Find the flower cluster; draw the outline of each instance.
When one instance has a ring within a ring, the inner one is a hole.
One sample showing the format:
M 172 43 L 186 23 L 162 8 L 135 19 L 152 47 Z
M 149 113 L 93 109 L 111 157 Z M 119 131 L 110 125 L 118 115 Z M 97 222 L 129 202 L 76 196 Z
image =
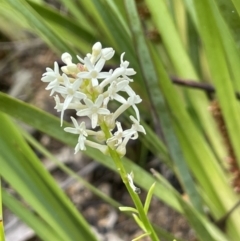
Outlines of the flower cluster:
M 130 139 L 138 139 L 138 132 L 146 133 L 143 127 L 139 124 L 140 120 L 139 111 L 136 105 L 142 101 L 128 84 L 133 81 L 130 77 L 136 73 L 133 68 L 129 68 L 129 62 L 124 60 L 124 52 L 121 56 L 121 62 L 120 66 L 114 70 L 107 72 L 102 71 L 106 61 L 111 59 L 115 52 L 112 48 L 103 48 L 99 41 L 92 46 L 92 53 L 88 53 L 85 58 L 77 56 L 79 63 L 73 63 L 71 55 L 67 53 L 62 54 L 62 60 L 66 65 L 61 68 L 62 74 L 60 72 L 57 62 L 54 63 L 54 69 L 47 68 L 41 80 L 48 83 L 46 89 L 51 91 L 50 95 L 57 94 L 54 96 L 56 104 L 55 109 L 61 113 L 61 126 L 65 110 L 70 109 L 76 110 L 76 115 L 81 117 L 86 116 L 90 118 L 92 130 L 87 129 L 85 122 L 78 123 L 74 117 L 71 117 L 74 127 L 68 127 L 64 129 L 67 132 L 78 135 L 78 142 L 75 148 L 75 153 L 81 150 L 86 150 L 86 146 L 90 146 L 98 149 L 106 154 L 108 151 L 108 147 L 115 149 L 122 157 L 126 152 L 126 145 Z M 117 119 L 128 107 L 133 107 L 136 117 L 130 116 L 132 122 L 131 129 L 123 130 L 121 124 Z M 115 112 L 111 112 L 108 108 L 109 102 L 116 100 L 120 105 Z M 107 127 L 109 134 L 108 139 L 102 127 L 103 125 Z M 95 142 L 87 139 L 88 136 L 94 136 L 98 142 Z M 120 94 L 125 92 L 124 97 Z

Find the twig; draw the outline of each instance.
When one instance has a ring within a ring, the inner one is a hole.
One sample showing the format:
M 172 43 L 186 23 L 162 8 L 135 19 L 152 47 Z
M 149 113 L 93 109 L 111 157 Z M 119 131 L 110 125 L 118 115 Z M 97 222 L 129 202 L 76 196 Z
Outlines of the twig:
M 215 86 L 214 88 L 211 84 L 205 83 L 197 82 L 193 80 L 180 79 L 180 78 L 172 76 L 171 79 L 174 84 L 187 87 L 192 88 L 203 90 L 208 93 L 211 94 L 216 92 Z M 239 92 L 235 92 L 235 95 L 237 99 L 240 99 L 240 94 Z

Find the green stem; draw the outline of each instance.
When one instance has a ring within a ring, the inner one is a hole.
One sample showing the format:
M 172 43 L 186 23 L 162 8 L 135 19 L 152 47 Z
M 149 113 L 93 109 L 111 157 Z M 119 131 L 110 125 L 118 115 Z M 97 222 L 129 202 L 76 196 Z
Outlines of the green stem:
M 138 195 L 138 194 L 135 193 L 130 186 L 127 176 L 127 173 L 123 165 L 118 153 L 114 150 L 109 147 L 109 152 L 118 170 L 122 180 L 126 187 L 133 201 L 135 206 L 138 211 L 139 216 L 147 232 L 153 241 L 160 241 L 160 240 L 157 236 L 145 212 L 141 201 Z M 100 124 L 101 128 L 105 134 L 106 138 L 107 139 L 111 137 L 111 135 L 107 126 L 105 123 Z
M 5 240 L 4 231 L 3 221 L 2 206 L 2 200 L 1 185 L 1 178 L 0 180 L 0 240 L 3 241 Z

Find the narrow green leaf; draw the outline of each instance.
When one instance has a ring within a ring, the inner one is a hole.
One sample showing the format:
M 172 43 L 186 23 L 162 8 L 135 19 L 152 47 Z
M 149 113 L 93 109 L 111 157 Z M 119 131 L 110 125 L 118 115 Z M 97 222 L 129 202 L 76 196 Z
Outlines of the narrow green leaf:
M 199 79 L 187 53 L 183 45 L 168 9 L 166 1 L 162 0 L 146 0 L 146 3 L 151 13 L 152 19 L 161 36 L 164 45 L 171 60 L 171 62 L 175 69 L 177 76 L 181 78 L 187 79 L 191 79 L 199 81 Z M 203 133 L 214 149 L 219 159 L 223 159 L 226 155 L 226 151 L 222 148 L 221 137 L 219 133 L 215 122 L 213 118 L 210 113 L 206 110 L 209 105 L 209 101 L 206 97 L 205 93 L 198 91 L 193 92 L 187 89 L 184 92 L 188 101 L 186 108 L 192 108 L 195 112 L 201 126 L 201 127 L 205 132 Z M 192 4 L 191 0 L 188 0 L 190 6 Z
M 26 139 L 34 148 L 54 162 L 64 171 L 71 176 L 75 177 L 78 181 L 82 183 L 90 190 L 96 195 L 100 197 L 103 200 L 107 202 L 113 206 L 114 207 L 119 208 L 122 212 L 126 208 L 126 212 L 130 208 L 132 213 L 135 210 L 130 207 L 122 207 L 122 204 L 119 203 L 102 193 L 97 189 L 89 183 L 84 180 L 84 179 L 77 175 L 67 167 L 54 158 L 52 154 L 51 154 L 32 137 L 32 136 L 25 132 L 23 132 L 23 135 Z M 154 227 L 154 228 L 159 236 L 164 238 L 169 241 L 172 241 L 174 238 L 174 236 L 163 229 L 159 227 Z M 149 133 L 146 128 L 150 128 L 146 126 L 145 125 L 145 130 L 147 131 L 147 135 L 148 137 Z M 176 240 L 180 241 L 184 241 L 185 240 L 179 239 Z M 150 188 L 153 192 L 155 190 L 150 187 Z M 154 143 L 159 141 L 155 140 Z
M 130 31 L 125 27 L 123 17 L 121 16 L 119 11 L 116 10 L 117 4 L 109 4 L 109 1 L 104 1 L 94 0 L 89 3 L 89 1 L 81 1 L 81 3 L 89 14 L 94 17 L 94 20 L 97 20 L 96 23 L 109 37 L 111 43 L 117 51 L 119 53 L 126 52 L 126 57 L 138 74 L 140 73 L 140 69 L 136 59 L 133 47 L 131 44 L 131 36 L 129 35 Z M 141 75 L 137 75 L 136 80 L 142 83 L 142 79 Z M 101 24 L 100 26 L 99 21 Z M 98 36 L 101 37 L 102 35 Z M 116 12 L 117 11 L 117 15 Z
M 127 18 L 124 5 L 124 1 L 120 0 L 116 0 L 114 1 L 110 0 L 106 0 L 107 2 L 107 3 L 114 14 L 115 16 L 116 14 L 117 18 L 121 23 L 122 27 L 123 27 L 125 32 L 130 36 L 131 35 L 130 30 L 127 23 Z
M 0 164 L 1 166 L 0 173 L 3 177 L 35 210 L 48 224 L 52 228 L 59 234 L 60 240 L 72 240 L 76 238 L 87 240 L 96 240 L 90 230 L 88 225 L 85 220 L 58 186 L 53 179 L 40 162 L 39 160 L 30 148 L 26 143 L 16 127 L 12 122 L 9 117 L 2 113 L 0 113 L 1 125 L 0 152 Z
M 188 14 L 188 22 L 187 20 L 188 28 L 188 49 L 189 55 L 196 70 L 197 70 L 198 74 L 201 74 L 200 56 L 199 49 L 199 36 L 196 27 L 193 22 L 192 18 L 193 17 Z
M 37 31 L 42 37 L 51 47 L 57 51 L 61 51 L 64 52 L 68 51 L 72 54 L 74 54 L 74 51 L 56 34 L 53 29 L 50 29 L 50 28 L 36 11 L 33 10 L 26 1 L 20 0 L 6 0 L 9 4 L 25 17 L 28 21 L 28 22 L 33 28 L 37 30 Z
M 237 0 L 232 0 L 232 1 L 234 5 L 237 10 L 239 17 L 240 15 L 240 2 Z
M 199 239 L 199 240 L 206 241 L 217 241 L 215 240 L 222 241 L 226 241 L 228 240 L 223 233 L 219 230 L 205 217 L 194 209 L 194 208 L 185 201 L 183 199 L 180 194 L 176 191 L 168 181 L 159 173 L 154 170 L 152 170 L 153 173 L 157 180 L 162 183 L 170 190 L 174 193 L 178 199 L 180 204 L 183 208 L 185 217 L 186 217 L 191 227 L 193 227 Z
M 202 1 L 195 1 L 195 5 L 200 27 L 200 31 L 203 41 L 210 69 L 213 81 L 216 87 L 218 100 L 220 104 L 229 135 L 236 154 L 239 165 L 240 165 L 240 151 L 239 147 L 240 125 L 240 118 L 239 114 L 240 110 L 239 105 L 235 97 L 234 89 L 226 60 L 226 56 L 224 48 L 223 40 L 224 36 L 220 33 L 218 23 L 217 25 L 217 20 L 219 13 L 217 7 L 213 1 L 204 0 Z
M 122 21 L 120 20 L 119 22 L 118 18 L 119 17 L 115 15 L 111 8 L 106 1 L 103 1 L 93 0 L 93 2 L 95 6 L 99 13 L 105 13 L 101 15 L 103 21 L 108 30 L 111 34 L 114 39 L 115 45 L 118 50 L 124 50 L 131 59 L 134 54 L 133 49 L 130 43 L 131 41 L 129 34 L 126 30 L 122 25 Z M 131 64 L 135 60 L 130 59 Z
M 136 50 L 146 85 L 150 94 L 149 95 L 151 99 L 158 118 L 162 127 L 162 130 L 169 150 L 169 154 L 173 161 L 176 166 L 176 172 L 178 177 L 181 182 L 184 189 L 187 193 L 192 203 L 198 211 L 203 212 L 202 203 L 200 197 L 195 188 L 193 179 L 190 174 L 181 150 L 177 139 L 173 129 L 172 122 L 167 105 L 158 84 L 158 80 L 151 57 L 146 44 L 144 36 L 138 16 L 136 8 L 134 1 L 126 0 L 125 2 L 126 6 L 126 10 L 128 14 L 129 20 L 135 43 Z
M 239 81 L 240 75 L 240 71 L 238 67 L 240 64 L 240 57 L 238 51 L 238 47 L 237 42 L 240 35 L 239 29 L 240 23 L 240 16 L 238 16 L 234 7 L 230 1 L 221 0 L 217 0 L 216 2 L 218 6 L 219 10 L 215 9 L 216 24 L 218 25 L 218 29 L 221 35 L 228 65 L 229 69 L 231 69 L 231 75 L 234 85 L 235 91 L 240 91 L 240 85 Z M 199 21 L 196 18 L 196 13 L 192 0 L 183 0 L 185 1 L 192 20 L 192 22 L 194 18 L 197 21 L 194 21 L 196 29 L 199 31 L 200 30 Z M 191 2 L 191 4 L 187 4 L 187 2 Z M 198 45 L 198 41 L 194 42 Z M 220 14 L 220 10 L 221 12 L 223 14 Z M 232 36 L 234 34 L 235 38 Z
M 29 210 L 26 205 L 21 204 L 19 201 L 4 190 L 3 191 L 3 202 L 5 206 L 24 221 L 28 226 L 32 228 L 41 239 L 45 241 L 57 241 L 62 240 L 58 233 L 53 229 L 45 222 L 38 216 L 32 211 Z
M 79 6 L 76 2 L 77 1 L 69 0 L 60 0 L 60 2 L 62 2 L 70 13 L 74 16 L 74 17 L 73 21 L 77 21 L 78 22 L 82 25 L 89 26 L 89 23 L 82 12 L 80 7 Z
M 77 144 L 77 137 L 73 135 L 67 133 L 62 130 L 68 125 L 64 121 L 63 128 L 60 127 L 60 120 L 57 118 L 28 104 L 18 100 L 12 98 L 7 95 L 0 92 L 0 110 L 21 121 L 61 141 L 73 147 Z M 125 158 L 122 159 L 126 169 L 129 172 L 134 171 L 135 182 L 144 189 L 148 190 L 154 181 L 154 179 L 151 175 L 141 168 L 134 163 Z M 154 193 L 157 197 L 165 202 L 176 210 L 181 212 L 181 208 L 176 200 L 168 190 L 159 184 L 158 183 L 155 189 L 154 188 Z M 104 155 L 95 149 L 89 147 L 84 153 L 95 160 L 106 166 L 112 170 L 117 171 L 113 162 L 110 157 Z
M 150 233 L 145 233 L 141 235 L 136 238 L 135 238 L 131 241 L 137 241 L 141 239 L 150 235 Z
M 134 208 L 130 207 L 128 207 L 122 206 L 124 207 L 119 207 L 119 210 L 123 212 L 127 212 L 136 213 L 138 214 L 138 210 Z
M 4 229 L 3 222 L 3 218 L 2 203 L 2 192 L 1 177 L 0 179 L 0 239 L 1 241 L 5 241 Z
M 213 214 L 216 218 L 220 218 L 222 216 L 236 203 L 238 199 L 229 186 L 228 181 L 219 164 L 208 145 L 202 136 L 199 129 L 194 124 L 187 113 L 185 109 L 181 104 L 181 101 L 164 69 L 160 60 L 153 48 L 151 52 L 157 67 L 159 84 L 161 87 L 167 100 L 172 113 L 174 113 L 174 125 L 188 164 L 200 186 L 209 198 L 207 202 Z M 231 228 L 236 227 L 240 213 L 235 212 L 229 219 L 229 227 Z
M 143 223 L 142 222 L 137 215 L 133 213 L 132 215 L 134 219 L 140 228 L 145 232 L 146 232 L 146 230 Z
M 32 146 L 38 151 L 50 160 L 56 164 L 59 168 L 70 176 L 74 177 L 77 180 L 85 186 L 93 193 L 112 206 L 117 208 L 122 205 L 121 204 L 102 192 L 97 188 L 92 185 L 79 175 L 77 174 L 60 161 L 55 157 L 38 142 L 29 134 L 26 132 L 22 130 L 21 131 L 22 133 L 25 138 L 29 143 Z
M 225 19 L 223 19 L 222 15 L 221 17 L 219 11 L 215 11 L 216 21 L 216 23 L 218 26 L 219 31 L 221 35 L 223 45 L 225 52 L 224 51 L 225 54 L 229 70 L 231 77 L 232 82 L 233 80 L 233 87 L 235 91 L 240 91 L 240 81 L 239 83 L 240 73 L 239 67 L 240 65 L 240 57 L 238 48 L 238 40 L 236 42 L 232 35 L 232 31 L 230 31 Z M 238 21 L 240 27 L 240 19 L 238 15 Z M 240 32 L 238 35 L 238 39 L 239 39 L 240 35 Z
M 152 200 L 153 193 L 156 183 L 153 183 L 149 190 L 148 191 L 146 199 L 144 205 L 144 210 L 147 215 L 151 202 L 151 198 Z
M 69 37 L 69 33 L 75 35 L 78 40 L 80 46 L 80 44 L 83 39 L 86 43 L 90 43 L 94 37 L 94 30 L 89 31 L 88 29 L 84 28 L 84 25 L 82 25 L 82 22 L 77 22 L 65 15 L 61 14 L 57 11 L 52 8 L 51 8 L 45 4 L 41 4 L 28 0 L 28 4 L 37 12 L 39 13 L 44 20 L 45 21 L 50 23 L 56 26 L 60 27 L 60 29 L 65 30 L 65 36 Z M 69 39 L 65 40 L 69 41 Z

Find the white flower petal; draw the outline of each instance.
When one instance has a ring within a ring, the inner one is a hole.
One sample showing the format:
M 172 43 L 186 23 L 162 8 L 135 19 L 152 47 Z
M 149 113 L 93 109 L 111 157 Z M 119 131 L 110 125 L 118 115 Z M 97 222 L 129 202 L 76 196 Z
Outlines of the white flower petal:
M 72 56 L 68 53 L 66 52 L 62 54 L 61 59 L 64 63 L 68 65 L 71 64 L 72 64 Z
M 99 108 L 102 104 L 103 102 L 104 96 L 103 95 L 99 95 L 95 102 L 95 107 Z
M 98 118 L 98 114 L 97 113 L 93 113 L 91 117 L 91 124 L 93 129 L 97 126 Z
M 103 48 L 101 52 L 102 54 L 101 58 L 105 60 L 110 60 L 113 56 L 115 52 L 113 49 L 114 48 L 104 48 L 104 50 Z
M 84 100 L 84 101 L 87 106 L 87 107 L 91 108 L 93 106 L 93 102 L 89 99 L 87 98 L 85 99 Z
M 86 108 L 86 109 L 79 110 L 77 113 L 78 116 L 88 116 L 92 114 L 90 113 L 92 113 L 90 109 Z
M 67 128 L 64 128 L 64 131 L 74 134 L 79 134 L 76 128 L 69 127 L 65 127 Z
M 75 128 L 79 128 L 77 127 L 79 126 L 77 120 L 73 117 L 72 116 L 70 117 L 73 123 Z
M 77 76 L 83 79 L 86 79 L 91 78 L 91 73 L 89 72 L 83 71 L 85 72 L 81 72 L 77 74 Z
M 110 111 L 108 109 L 104 108 L 99 108 L 97 112 L 97 113 L 102 115 L 106 115 L 110 114 Z
M 98 84 L 98 79 L 96 78 L 92 78 L 92 86 L 94 87 L 98 86 L 99 82 Z
M 94 68 L 98 73 L 101 71 L 104 65 L 104 63 L 99 61 L 98 61 Z
M 84 60 L 85 65 L 87 68 L 88 72 L 89 72 L 94 69 L 94 65 L 93 65 L 88 57 L 85 57 Z

